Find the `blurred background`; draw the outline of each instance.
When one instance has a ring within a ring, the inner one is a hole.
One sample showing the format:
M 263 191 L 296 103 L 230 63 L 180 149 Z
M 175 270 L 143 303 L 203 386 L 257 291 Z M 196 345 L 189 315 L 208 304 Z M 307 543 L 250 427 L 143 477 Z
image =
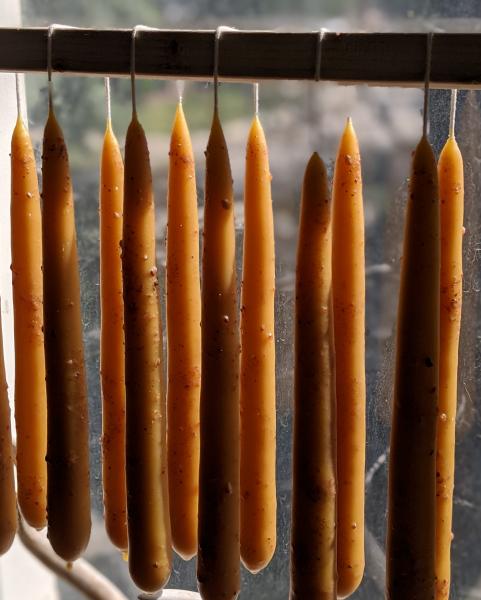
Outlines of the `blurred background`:
M 406 188 L 411 153 L 421 133 L 422 93 L 418 90 L 290 82 L 260 83 L 260 114 L 269 144 L 277 251 L 277 293 L 278 521 L 278 546 L 270 566 L 255 577 L 244 570 L 241 599 L 279 600 L 288 598 L 289 522 L 291 483 L 292 324 L 294 271 L 300 188 L 305 165 L 312 150 L 318 150 L 331 170 L 337 144 L 347 116 L 352 116 L 361 146 L 366 220 L 368 441 L 366 491 L 366 575 L 353 600 L 381 600 L 384 596 L 384 553 L 386 506 L 386 467 L 392 385 L 393 341 Z M 139 23 L 160 28 L 214 28 L 220 24 L 247 29 L 316 30 L 323 26 L 333 31 L 481 31 L 481 5 L 478 0 L 295 0 L 139 0 L 65 1 L 59 0 L 22 0 L 22 20 L 24 26 L 45 26 L 53 22 L 88 27 L 131 27 Z M 479 202 L 481 150 L 480 92 L 459 93 L 457 135 L 465 160 L 466 190 L 465 272 L 462 347 L 460 361 L 456 488 L 455 492 L 452 599 L 467 600 L 481 599 L 481 480 L 479 470 L 481 427 L 477 398 L 480 381 L 481 322 L 479 309 L 481 233 Z M 91 419 L 92 486 L 94 529 L 86 557 L 133 599 L 137 594 L 120 554 L 110 545 L 103 530 L 100 467 L 99 305 L 98 206 L 99 157 L 105 121 L 104 88 L 101 78 L 54 76 L 54 100 L 69 149 L 76 203 Z M 165 264 L 166 191 L 169 133 L 178 96 L 176 83 L 157 80 L 138 80 L 137 85 L 139 117 L 148 135 L 156 196 L 159 269 Z M 235 186 L 238 250 L 241 246 L 244 146 L 253 111 L 252 86 L 245 84 L 221 84 L 220 109 L 231 158 Z M 195 148 L 199 208 L 202 221 L 204 154 L 212 113 L 213 89 L 208 83 L 186 83 L 183 103 Z M 29 123 L 40 165 L 40 144 L 47 108 L 46 75 L 26 76 Z M 131 112 L 129 80 L 112 79 L 112 111 L 114 127 L 122 147 Z M 438 154 L 446 138 L 448 129 L 449 92 L 431 92 L 431 139 Z M 169 587 L 196 590 L 195 560 L 185 562 L 176 558 Z M 35 598 L 76 600 L 79 596 L 62 582 L 53 581 L 48 591 L 39 589 Z M 11 585 L 7 600 L 23 599 Z

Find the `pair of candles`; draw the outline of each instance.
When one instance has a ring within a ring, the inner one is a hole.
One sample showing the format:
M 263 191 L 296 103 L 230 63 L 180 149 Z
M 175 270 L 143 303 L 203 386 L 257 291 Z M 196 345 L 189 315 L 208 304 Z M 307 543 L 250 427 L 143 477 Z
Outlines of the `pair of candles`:
M 365 413 L 364 315 L 365 310 L 364 247 L 364 221 L 360 153 L 352 123 L 349 118 L 341 139 L 335 166 L 332 201 L 325 167 L 317 152 L 311 157 L 305 172 L 302 194 L 296 274 L 293 484 L 291 544 L 291 599 L 321 598 L 330 600 L 351 595 L 361 582 L 364 569 L 364 503 Z
M 12 201 L 11 208 L 15 357 L 15 418 L 17 430 L 17 458 L 18 503 L 24 517 L 29 524 L 39 530 L 46 525 L 48 509 L 48 537 L 56 552 L 68 561 L 74 560 L 83 552 L 89 540 L 91 524 L 90 507 L 88 423 L 88 409 L 83 349 L 79 280 L 73 198 L 67 152 L 62 132 L 50 107 L 43 143 L 43 215 L 40 211 L 40 199 L 34 154 L 28 133 L 19 114 L 12 138 Z
M 341 142 L 334 175 L 332 210 L 325 168 L 316 153 L 306 168 L 302 199 L 297 262 L 293 511 L 292 531 L 291 598 L 330 598 L 349 596 L 361 582 L 364 560 L 362 522 L 363 516 L 364 426 L 364 267 L 361 183 L 359 152 L 349 123 Z M 426 136 L 421 139 L 413 158 L 404 240 L 398 324 L 395 390 L 389 468 L 389 497 L 387 554 L 387 597 L 391 600 L 449 597 L 457 374 L 462 288 L 463 164 L 453 129 L 437 163 Z M 357 508 L 360 521 L 354 519 Z M 348 516 L 352 518 L 350 534 Z
M 454 475 L 458 351 L 461 317 L 462 285 L 463 189 L 463 162 L 452 128 L 437 165 L 429 141 L 423 136 L 414 153 L 409 189 L 402 264 L 398 322 L 396 366 L 390 460 L 387 554 L 387 586 L 389 598 L 448 598 L 450 585 L 450 556 Z

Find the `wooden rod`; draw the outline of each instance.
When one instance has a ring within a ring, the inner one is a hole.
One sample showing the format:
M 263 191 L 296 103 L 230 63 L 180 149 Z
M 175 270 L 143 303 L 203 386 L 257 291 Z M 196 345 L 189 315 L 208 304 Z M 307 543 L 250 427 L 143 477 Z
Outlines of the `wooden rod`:
M 325 33 L 322 44 L 321 80 L 349 84 L 391 85 L 407 87 L 422 87 L 424 79 L 427 35 L 422 33 Z M 246 81 L 284 79 L 291 80 L 314 80 L 319 32 L 225 31 L 220 42 L 219 75 L 220 80 Z M 163 30 L 140 30 L 137 35 L 136 48 L 136 71 L 139 76 L 153 78 L 212 79 L 213 73 L 215 31 Z M 125 76 L 129 74 L 131 29 L 59 29 L 54 32 L 52 58 L 53 71 L 73 74 Z M 436 33 L 433 38 L 431 76 L 432 87 L 445 88 L 481 88 L 481 34 L 460 34 Z M 47 60 L 47 28 L 0 28 L 0 72 L 45 72 Z

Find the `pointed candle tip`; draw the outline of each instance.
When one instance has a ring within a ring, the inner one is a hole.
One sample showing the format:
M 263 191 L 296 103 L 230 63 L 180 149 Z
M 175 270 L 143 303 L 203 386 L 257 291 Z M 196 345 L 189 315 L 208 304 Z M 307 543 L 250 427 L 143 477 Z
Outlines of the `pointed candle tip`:
M 307 164 L 306 171 L 308 171 L 312 169 L 318 168 L 323 162 L 318 152 L 314 151 L 311 155 Z

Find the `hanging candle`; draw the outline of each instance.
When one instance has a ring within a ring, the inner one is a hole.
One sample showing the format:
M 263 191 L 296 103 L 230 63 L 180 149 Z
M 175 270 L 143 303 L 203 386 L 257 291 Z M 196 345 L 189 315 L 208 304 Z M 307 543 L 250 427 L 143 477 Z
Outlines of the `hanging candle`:
M 364 570 L 364 480 L 366 435 L 365 430 L 365 275 L 364 252 L 364 220 L 362 190 L 361 163 L 358 142 L 350 117 L 342 135 L 336 159 L 333 184 L 332 246 L 332 279 L 334 322 L 337 417 L 337 474 L 338 478 L 337 517 L 337 552 L 338 596 L 344 598 L 353 593 L 361 582 Z
M 197 198 L 194 159 L 190 137 L 181 103 L 179 102 L 175 116 L 171 137 L 169 157 L 167 255 L 167 325 L 168 361 L 168 388 L 167 392 L 170 513 L 174 549 L 186 560 L 194 556 L 197 550 L 198 487 L 199 475 L 199 415 L 201 360 L 201 316 Z
M 102 398 L 102 456 L 103 494 L 106 530 L 112 542 L 123 551 L 128 547 L 127 533 L 125 462 L 125 374 L 124 313 L 122 283 L 121 252 L 124 170 L 122 158 L 116 137 L 113 133 L 109 111 L 102 149 L 100 181 L 100 286 L 101 320 L 100 361 Z
M 245 566 L 252 572 L 258 572 L 270 562 L 276 548 L 276 483 L 275 479 L 276 451 L 275 353 L 274 320 L 275 265 L 273 219 L 271 193 L 271 180 L 266 139 L 257 113 L 250 128 L 247 142 L 244 208 L 244 236 L 241 305 L 241 375 L 240 384 L 241 432 L 241 557 Z
M 167 481 L 165 402 L 163 379 L 162 334 L 158 288 L 155 239 L 155 214 L 149 153 L 145 133 L 134 111 L 127 133 L 125 151 L 123 234 L 122 258 L 123 278 L 125 343 L 126 415 L 126 457 L 129 564 L 130 573 L 136 585 L 146 592 L 156 592 L 167 583 L 171 568 L 171 543 Z
M 435 590 L 434 574 L 435 542 L 436 431 L 438 402 L 440 270 L 439 207 L 437 170 L 434 155 L 427 138 L 423 135 L 414 153 L 410 177 L 404 239 L 398 312 L 395 379 L 389 467 L 387 554 L 387 597 L 391 600 L 414 598 L 434 598 Z
M 52 107 L 50 107 L 43 140 L 42 172 L 43 176 L 43 255 L 44 323 L 47 394 L 48 436 L 47 451 L 48 481 L 47 490 L 48 536 L 55 552 L 65 560 L 72 561 L 79 557 L 85 549 L 89 540 L 91 527 L 90 504 L 88 404 L 83 348 L 79 277 L 73 196 L 66 144 Z
M 236 268 L 235 255 L 234 203 L 231 172 L 228 151 L 217 110 L 215 110 L 206 153 L 206 161 L 202 285 L 202 358 L 200 439 L 201 443 L 200 467 L 198 577 L 199 589 L 204 600 L 233 599 L 237 597 L 240 589 L 239 522 L 239 345 Z
M 19 113 L 12 138 L 11 149 L 11 238 L 15 357 L 15 412 L 16 434 L 16 460 L 19 507 L 25 520 L 30 526 L 40 529 L 46 525 L 47 475 L 47 465 L 45 459 L 47 448 L 47 417 L 43 320 L 42 241 L 42 231 L 40 199 L 35 159 L 29 133 Z
M 296 275 L 295 333 L 293 474 L 291 544 L 291 600 L 303 600 L 307 598 L 336 599 L 336 440 L 335 387 L 332 294 L 332 267 L 331 204 L 326 169 L 318 154 L 314 152 L 307 166 L 304 178 L 301 207 Z
M 3 339 L 1 321 L 0 316 L 0 432 L 1 430 L 0 439 L 0 556 L 7 552 L 13 542 L 17 528 L 17 508 L 14 478 L 14 455 L 12 443 L 11 428 L 11 419 L 3 352 Z
M 462 288 L 462 252 L 464 189 L 463 159 L 454 135 L 454 105 L 452 111 L 452 125 L 450 135 L 439 157 L 438 165 L 440 208 L 441 249 L 440 288 L 440 346 L 439 369 L 439 398 L 437 432 L 436 463 L 436 598 L 447 600 L 449 596 L 451 575 L 450 552 L 452 536 L 452 520 L 455 456 L 455 426 L 457 399 L 458 350 L 461 320 Z M 453 104 L 457 95 L 453 92 Z

